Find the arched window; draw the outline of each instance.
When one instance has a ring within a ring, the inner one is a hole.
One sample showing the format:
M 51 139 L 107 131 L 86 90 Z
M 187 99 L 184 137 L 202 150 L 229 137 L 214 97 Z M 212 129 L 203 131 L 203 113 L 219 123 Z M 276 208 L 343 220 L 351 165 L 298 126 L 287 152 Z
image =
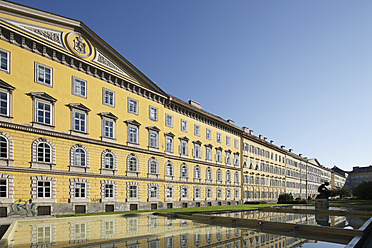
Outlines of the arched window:
M 0 136 L 0 158 L 7 159 L 8 157 L 8 141 L 4 136 Z
M 197 179 L 201 179 L 201 173 L 200 168 L 197 164 L 194 169 L 194 178 Z
M 188 178 L 188 169 L 186 164 L 185 163 L 181 165 L 181 178 Z
M 226 173 L 226 182 L 231 182 L 231 175 L 229 169 Z
M 231 153 L 227 152 L 226 155 L 226 164 L 231 164 Z
M 221 169 L 218 169 L 217 172 L 217 180 L 218 182 L 222 182 L 222 173 Z
M 101 155 L 101 170 L 111 174 L 111 173 L 116 174 L 117 166 L 117 160 L 115 152 L 109 149 L 107 149 L 103 151 Z
M 86 156 L 85 151 L 81 148 L 79 148 L 75 150 L 74 157 L 74 166 L 78 166 L 85 167 L 86 165 Z
M 37 162 L 46 163 L 51 163 L 51 149 L 50 145 L 44 142 L 42 142 L 37 145 Z
M 212 171 L 210 167 L 209 166 L 206 170 L 206 179 L 208 180 L 212 180 Z
M 165 175 L 168 176 L 174 176 L 174 167 L 172 162 L 171 161 L 167 161 L 165 168 L 166 168 L 166 172 Z
M 194 242 L 195 246 L 199 246 L 201 244 L 201 240 L 202 236 L 201 235 L 201 230 L 196 230 L 198 231 L 194 233 Z
M 133 153 L 129 155 L 127 159 L 127 171 L 130 172 L 138 172 L 140 171 L 139 164 L 139 160 L 138 156 Z
M 236 184 L 239 183 L 239 173 L 237 172 L 236 171 L 234 181 Z
M 111 153 L 107 153 L 105 156 L 104 163 L 104 168 L 107 169 L 114 169 L 114 158 L 112 154 Z
M 55 161 L 55 147 L 53 143 L 47 139 L 45 138 L 40 138 L 35 140 L 34 140 L 32 144 L 32 155 L 31 168 L 48 169 L 55 169 L 56 162 Z
M 157 159 L 154 157 L 153 157 L 149 159 L 148 166 L 148 173 L 151 174 L 157 174 L 155 175 L 159 174 L 158 163 Z

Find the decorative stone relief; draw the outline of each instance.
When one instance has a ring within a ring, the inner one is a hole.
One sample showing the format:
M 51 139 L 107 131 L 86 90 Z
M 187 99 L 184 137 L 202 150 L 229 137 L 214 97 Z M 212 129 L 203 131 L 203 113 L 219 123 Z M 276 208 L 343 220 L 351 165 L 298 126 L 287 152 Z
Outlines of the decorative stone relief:
M 27 24 L 20 22 L 15 21 L 4 18 L 3 20 L 27 32 L 49 41 L 63 48 L 65 48 L 62 40 L 63 32 L 60 31 L 39 26 Z
M 127 77 L 131 78 L 132 77 L 128 74 L 118 66 L 102 53 L 97 49 L 96 50 L 96 55 L 93 61 L 101 65 L 106 67 L 107 68 L 117 72 Z

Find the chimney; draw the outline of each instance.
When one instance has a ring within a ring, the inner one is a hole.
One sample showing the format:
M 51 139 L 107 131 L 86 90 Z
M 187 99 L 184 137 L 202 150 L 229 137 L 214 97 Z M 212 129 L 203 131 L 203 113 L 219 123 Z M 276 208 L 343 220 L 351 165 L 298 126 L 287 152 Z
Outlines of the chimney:
M 302 157 L 302 154 L 299 154 L 300 157 Z
M 253 130 L 249 130 L 249 134 L 252 135 L 253 135 Z
M 292 154 L 293 150 L 294 149 L 289 149 L 289 153 L 290 151 Z
M 275 142 L 272 140 L 270 140 L 270 144 L 273 144 Z
M 235 125 L 234 121 L 230 119 L 228 119 L 227 122 L 233 125 Z
M 267 141 L 267 137 L 262 138 L 266 141 Z
M 285 149 L 285 146 L 283 145 L 280 146 L 282 147 L 280 148 Z
M 249 129 L 247 127 L 243 126 L 243 130 L 245 133 L 249 133 Z
M 192 100 L 189 100 L 188 103 L 193 106 L 199 109 L 202 109 L 202 105 L 201 104 L 196 102 Z
M 262 139 L 262 135 L 260 133 L 259 138 L 260 139 Z

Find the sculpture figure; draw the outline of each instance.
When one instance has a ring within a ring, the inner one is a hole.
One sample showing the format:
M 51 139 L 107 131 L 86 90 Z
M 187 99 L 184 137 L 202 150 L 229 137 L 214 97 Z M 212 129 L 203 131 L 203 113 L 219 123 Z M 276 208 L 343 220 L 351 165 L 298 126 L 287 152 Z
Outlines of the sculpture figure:
M 325 187 L 329 185 L 329 182 L 324 182 L 326 183 L 321 184 L 318 188 L 319 195 L 317 195 L 316 199 L 328 199 L 330 195 L 330 190 L 327 188 Z

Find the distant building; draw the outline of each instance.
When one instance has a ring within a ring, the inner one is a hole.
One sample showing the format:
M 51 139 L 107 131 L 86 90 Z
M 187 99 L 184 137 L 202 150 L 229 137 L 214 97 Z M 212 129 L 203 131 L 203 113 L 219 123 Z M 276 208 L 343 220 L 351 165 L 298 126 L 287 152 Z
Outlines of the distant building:
M 350 172 L 348 177 L 346 181 L 346 187 L 350 188 L 354 188 L 359 184 L 365 181 L 372 181 L 372 165 L 370 165 L 368 166 L 362 167 L 358 166 L 354 166 L 352 171 Z
M 332 175 L 331 188 L 333 189 L 336 187 L 343 187 L 345 186 L 349 173 L 341 169 L 336 166 L 335 166 L 330 170 L 332 171 Z

